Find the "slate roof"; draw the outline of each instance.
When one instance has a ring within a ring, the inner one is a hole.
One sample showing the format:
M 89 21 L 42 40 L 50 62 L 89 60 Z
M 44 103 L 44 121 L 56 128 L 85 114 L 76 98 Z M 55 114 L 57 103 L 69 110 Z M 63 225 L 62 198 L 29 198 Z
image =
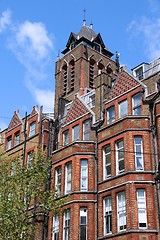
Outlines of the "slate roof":
M 108 55 L 106 56 L 112 57 L 114 54 L 109 51 L 106 47 L 100 34 L 101 33 L 96 34 L 92 28 L 92 26 L 87 26 L 85 23 L 81 28 L 78 34 L 76 34 L 72 32 L 71 33 L 68 40 L 66 45 L 66 49 L 63 50 L 62 53 L 65 54 L 69 51 L 70 51 L 70 46 L 72 42 L 76 46 L 82 41 L 83 41 L 90 44 L 88 45 L 94 45 L 96 43 L 100 44 L 102 48 L 103 54 Z
M 76 35 L 80 37 L 79 38 L 83 37 L 91 41 L 92 40 L 96 38 L 97 36 L 97 35 L 93 30 L 92 28 L 86 25 L 85 26 L 81 26 L 83 27 L 81 28 L 79 33 Z
M 22 123 L 21 119 L 18 113 L 18 111 L 15 111 L 10 123 L 8 127 L 8 131 L 9 130 L 13 128 Z
M 120 69 L 120 72 L 118 77 L 115 83 L 115 84 L 111 90 L 111 91 L 107 99 L 107 100 L 111 100 L 126 92 L 131 89 L 135 87 L 140 85 L 140 83 L 133 77 L 123 69 Z
M 76 96 L 72 103 L 72 104 L 67 114 L 66 118 L 64 122 L 64 125 L 69 123 L 70 122 L 75 120 L 85 114 L 89 113 L 89 110 L 87 108 L 77 96 Z

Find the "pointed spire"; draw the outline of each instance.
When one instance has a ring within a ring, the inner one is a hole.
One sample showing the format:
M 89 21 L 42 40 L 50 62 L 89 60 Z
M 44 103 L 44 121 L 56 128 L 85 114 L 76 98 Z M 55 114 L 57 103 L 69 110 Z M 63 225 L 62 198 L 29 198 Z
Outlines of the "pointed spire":
M 85 17 L 86 10 L 84 8 L 84 15 L 83 26 L 86 26 L 86 15 Z

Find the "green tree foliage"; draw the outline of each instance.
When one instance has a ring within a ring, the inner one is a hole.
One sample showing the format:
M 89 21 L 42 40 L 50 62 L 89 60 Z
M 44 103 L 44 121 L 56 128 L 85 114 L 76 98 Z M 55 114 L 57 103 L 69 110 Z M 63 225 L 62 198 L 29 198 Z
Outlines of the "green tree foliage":
M 38 223 L 42 224 L 45 216 L 47 217 L 50 211 L 54 214 L 60 212 L 63 205 L 67 199 L 59 200 L 56 191 L 50 187 L 51 171 L 51 160 L 46 160 L 46 157 L 40 152 L 34 159 L 31 166 L 26 165 L 22 167 L 22 159 L 18 158 L 13 161 L 9 159 L 4 157 L 4 155 L 0 155 L 0 240 L 4 240 L 8 239 L 13 240 L 17 240 L 21 239 L 26 240 L 31 239 L 35 239 L 35 230 Z

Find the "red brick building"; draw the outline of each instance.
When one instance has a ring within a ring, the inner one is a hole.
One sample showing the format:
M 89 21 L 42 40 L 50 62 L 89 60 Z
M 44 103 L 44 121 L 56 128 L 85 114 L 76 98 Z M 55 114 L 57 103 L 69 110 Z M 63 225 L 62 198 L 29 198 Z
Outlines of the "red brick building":
M 0 132 L 0 153 L 5 153 L 8 158 L 13 160 L 18 157 L 20 157 L 22 165 L 28 165 L 26 166 L 32 165 L 34 155 L 39 151 L 46 151 L 47 155 L 50 155 L 53 150 L 54 144 L 53 137 L 54 139 L 54 125 L 53 114 L 44 113 L 42 106 L 39 110 L 37 106 L 34 106 L 31 113 L 26 113 L 25 117 L 21 118 L 19 111 L 15 111 L 11 120 L 7 128 Z M 43 238 L 45 234 L 46 228 L 43 221 L 36 222 L 37 229 L 35 233 L 35 239 L 39 240 Z M 29 209 L 32 213 L 33 209 L 33 203 Z
M 160 67 L 144 76 L 145 71 L 138 70 L 141 65 L 133 69 L 133 75 L 127 72 L 124 68 L 119 66 L 118 53 L 113 61 L 113 54 L 106 47 L 100 34 L 93 32 L 92 25 L 87 26 L 85 22 L 78 34 L 71 33 L 63 53 L 63 57 L 57 61 L 55 74 L 56 80 L 55 107 L 56 133 L 55 144 L 56 148 L 53 152 L 53 183 L 62 198 L 69 195 L 69 199 L 64 208 L 64 214 L 55 217 L 50 216 L 48 228 L 48 240 L 91 240 L 102 239 L 125 240 L 158 240 L 159 223 L 158 218 L 158 205 L 159 200 L 158 179 L 155 181 L 158 169 L 160 141 L 160 105 L 159 98 L 160 88 L 158 84 Z M 143 76 L 137 76 L 139 71 Z

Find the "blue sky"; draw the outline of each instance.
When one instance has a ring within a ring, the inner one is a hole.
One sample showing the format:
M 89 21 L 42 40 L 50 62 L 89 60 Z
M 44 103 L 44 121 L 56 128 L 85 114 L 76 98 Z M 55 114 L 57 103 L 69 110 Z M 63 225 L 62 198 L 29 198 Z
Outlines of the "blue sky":
M 53 112 L 54 82 L 54 65 L 58 55 L 65 47 L 69 36 L 71 32 L 78 33 L 83 24 L 84 8 L 86 11 L 86 21 L 87 25 L 93 24 L 93 29 L 96 33 L 100 33 L 107 48 L 115 54 L 117 50 L 120 54 L 120 63 L 127 66 L 128 71 L 142 62 L 149 62 L 159 57 L 160 51 L 160 2 L 157 0 L 142 0 L 138 1 L 132 0 L 103 0 L 99 1 L 95 0 L 63 0 L 59 1 L 49 0 L 0 0 L 0 81 L 1 85 L 0 98 L 0 128 L 3 129 L 9 124 L 15 110 L 19 110 L 20 116 L 24 118 L 25 112 L 30 113 L 34 105 L 43 106 L 45 112 Z

